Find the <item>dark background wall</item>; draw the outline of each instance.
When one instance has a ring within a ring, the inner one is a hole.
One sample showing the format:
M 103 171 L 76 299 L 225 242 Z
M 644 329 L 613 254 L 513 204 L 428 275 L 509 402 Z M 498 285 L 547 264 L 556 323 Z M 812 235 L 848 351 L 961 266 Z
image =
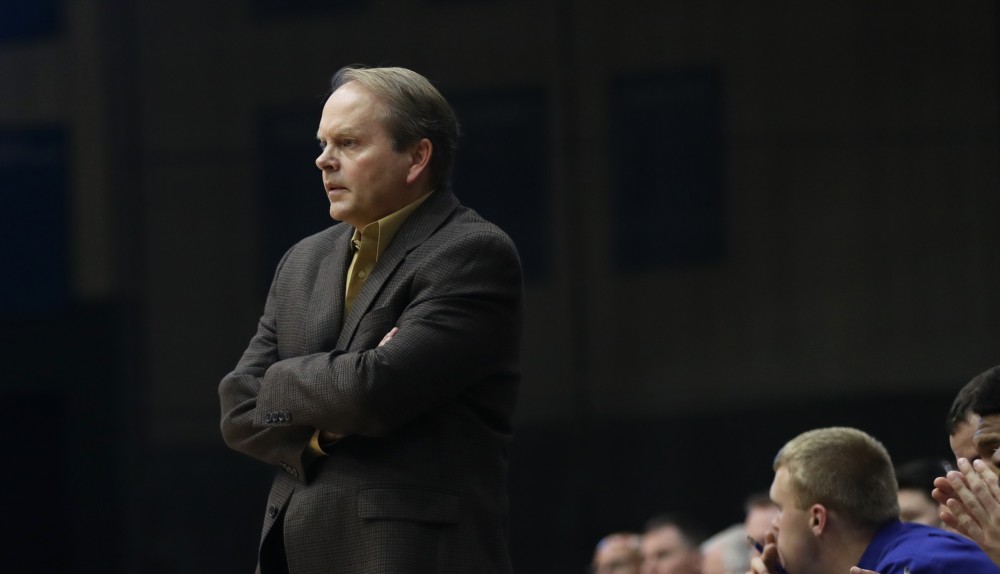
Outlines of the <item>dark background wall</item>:
M 0 388 L 8 416 L 5 540 L 16 540 L 11 557 L 16 572 L 249 572 L 271 470 L 225 449 L 218 432 L 217 382 L 234 364 L 254 329 L 276 259 L 294 241 L 330 223 L 313 157 L 315 126 L 331 72 L 348 63 L 410 66 L 434 80 L 455 105 L 465 128 L 455 185 L 458 196 L 508 230 L 521 249 L 528 278 L 524 370 L 511 472 L 511 548 L 517 573 L 581 572 L 598 537 L 615 529 L 639 529 L 646 518 L 664 509 L 698 512 L 713 530 L 740 519 L 742 498 L 770 483 L 770 460 L 782 443 L 804 429 L 834 424 L 857 425 L 882 439 L 896 459 L 948 454 L 942 418 L 955 392 L 967 379 L 1000 361 L 1000 230 L 997 7 L 991 0 L 866 2 L 675 0 L 351 0 L 113 1 L 0 1 L 0 345 L 5 373 Z

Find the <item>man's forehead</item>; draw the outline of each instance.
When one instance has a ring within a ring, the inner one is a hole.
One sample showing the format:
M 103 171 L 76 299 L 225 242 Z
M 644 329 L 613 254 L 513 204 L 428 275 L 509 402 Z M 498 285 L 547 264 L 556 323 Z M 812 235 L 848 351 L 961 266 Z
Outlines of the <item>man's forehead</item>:
M 367 113 L 370 109 L 379 109 L 382 103 L 370 90 L 359 84 L 348 82 L 337 89 L 327 98 L 323 108 L 323 116 L 335 117 L 361 113 Z
M 949 444 L 956 459 L 961 458 L 967 458 L 971 460 L 977 457 L 977 453 L 973 435 L 978 428 L 978 415 L 975 421 L 968 423 L 964 422 L 959 424 L 956 428 L 955 432 L 949 436 Z
M 772 501 L 776 502 L 776 494 L 785 489 L 786 489 L 789 478 L 788 469 L 784 466 L 780 466 L 775 471 L 774 479 L 773 479 L 769 494 Z
M 775 472 L 775 476 L 769 493 L 770 497 L 776 508 L 786 510 L 793 507 L 798 507 L 795 488 L 791 474 L 787 467 L 781 466 Z
M 655 529 L 647 533 L 643 538 L 643 542 L 649 543 L 656 542 L 663 543 L 668 542 L 681 541 L 681 534 L 679 528 L 673 524 L 666 524 Z
M 597 550 L 600 551 L 607 549 L 627 548 L 630 546 L 630 542 L 628 538 L 624 536 L 610 536 L 603 539 L 598 543 Z
M 950 435 L 954 437 L 974 432 L 978 425 L 980 420 L 979 416 L 973 413 L 969 413 L 963 421 L 957 422 L 954 426 L 953 430 Z

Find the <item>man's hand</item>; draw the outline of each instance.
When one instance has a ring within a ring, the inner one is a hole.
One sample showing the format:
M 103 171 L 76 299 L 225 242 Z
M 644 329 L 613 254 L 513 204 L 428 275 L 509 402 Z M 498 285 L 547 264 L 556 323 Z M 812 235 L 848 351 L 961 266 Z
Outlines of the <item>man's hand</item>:
M 934 482 L 935 488 L 931 496 L 945 507 L 939 512 L 943 522 L 974 541 L 990 558 L 995 564 L 1000 564 L 1000 486 L 997 475 L 982 460 L 976 460 L 971 465 L 967 459 L 961 457 L 958 461 L 959 471 L 950 471 L 946 477 L 938 477 Z
M 320 446 L 322 447 L 336 442 L 343 438 L 345 435 L 335 433 L 328 431 L 322 430 L 318 438 Z
M 775 574 L 785 572 L 780 563 L 776 541 L 776 537 L 772 531 L 766 535 L 763 549 L 759 555 L 753 557 L 751 561 L 751 569 L 747 574 Z
M 399 331 L 398 327 L 393 327 L 383 338 L 378 345 L 378 347 L 381 347 L 388 343 L 395 335 Z
M 850 574 L 880 574 L 877 572 L 860 568 L 855 566 L 850 569 Z

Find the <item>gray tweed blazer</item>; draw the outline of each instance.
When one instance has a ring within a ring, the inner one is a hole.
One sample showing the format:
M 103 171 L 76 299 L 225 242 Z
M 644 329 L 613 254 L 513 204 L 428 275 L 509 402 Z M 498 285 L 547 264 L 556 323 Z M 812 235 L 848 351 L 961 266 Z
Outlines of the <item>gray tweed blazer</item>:
M 505 477 L 517 385 L 523 298 L 521 269 L 515 247 L 507 234 L 464 206 L 448 191 L 437 191 L 412 214 L 379 259 L 347 316 L 343 317 L 345 277 L 351 258 L 351 225 L 339 223 L 294 245 L 279 263 L 257 331 L 238 364 L 219 384 L 223 436 L 230 447 L 279 468 L 265 508 L 262 541 L 276 520 L 283 517 L 284 545 L 291 574 L 348 573 L 509 573 Z M 311 462 L 303 453 L 315 428 L 347 435 L 328 449 L 330 455 Z M 400 330 L 387 345 L 376 346 L 394 325 Z

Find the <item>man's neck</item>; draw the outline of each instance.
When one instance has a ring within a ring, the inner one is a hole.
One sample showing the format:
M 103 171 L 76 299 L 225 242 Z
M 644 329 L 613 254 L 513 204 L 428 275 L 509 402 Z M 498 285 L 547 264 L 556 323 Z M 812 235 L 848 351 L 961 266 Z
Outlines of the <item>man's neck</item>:
M 829 530 L 824 534 L 830 538 L 823 546 L 823 555 L 820 561 L 822 565 L 821 574 L 845 574 L 849 572 L 851 567 L 857 565 L 874 536 L 874 532 L 867 529 L 861 532 L 840 525 L 840 529 Z

